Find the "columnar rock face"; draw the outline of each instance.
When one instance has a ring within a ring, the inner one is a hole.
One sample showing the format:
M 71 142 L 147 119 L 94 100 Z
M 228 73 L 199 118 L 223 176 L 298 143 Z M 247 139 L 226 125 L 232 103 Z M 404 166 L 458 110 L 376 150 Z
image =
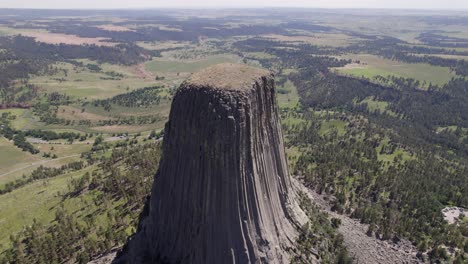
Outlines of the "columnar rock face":
M 289 263 L 288 247 L 292 246 L 297 234 L 296 228 L 303 223 L 304 216 L 295 202 L 294 192 L 287 168 L 276 100 L 273 76 L 267 71 L 243 65 L 231 64 L 220 64 L 196 73 L 179 88 L 173 100 L 169 121 L 166 125 L 163 146 L 164 155 L 155 179 L 148 208 L 137 233 L 127 246 L 124 261 L 130 263 L 192 263 L 196 264 L 227 263 Z

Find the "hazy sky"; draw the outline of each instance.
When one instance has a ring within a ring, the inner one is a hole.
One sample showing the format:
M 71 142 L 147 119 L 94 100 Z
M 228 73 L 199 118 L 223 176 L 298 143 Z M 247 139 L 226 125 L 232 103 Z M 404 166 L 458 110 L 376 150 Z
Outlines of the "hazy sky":
M 192 8 L 201 7 L 282 7 L 286 6 L 291 7 L 347 8 L 399 8 L 422 9 L 468 9 L 468 0 L 227 0 L 130 0 L 0 0 L 0 8 L 101 8 L 109 9 L 116 8 L 127 8 L 188 7 Z

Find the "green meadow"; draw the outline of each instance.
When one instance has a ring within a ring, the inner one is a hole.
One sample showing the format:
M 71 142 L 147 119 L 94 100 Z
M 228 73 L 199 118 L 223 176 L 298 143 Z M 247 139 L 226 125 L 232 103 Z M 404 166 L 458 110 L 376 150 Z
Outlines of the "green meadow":
M 447 67 L 433 66 L 428 64 L 420 63 L 407 63 L 383 58 L 378 56 L 366 54 L 354 54 L 352 55 L 344 55 L 339 57 L 343 59 L 350 59 L 354 61 L 358 61 L 361 63 L 353 63 L 340 68 L 334 68 L 339 73 L 359 77 L 363 77 L 371 79 L 376 76 L 382 76 L 386 77 L 392 75 L 397 77 L 412 78 L 428 84 L 430 83 L 440 85 L 446 84 L 451 78 L 457 76 Z

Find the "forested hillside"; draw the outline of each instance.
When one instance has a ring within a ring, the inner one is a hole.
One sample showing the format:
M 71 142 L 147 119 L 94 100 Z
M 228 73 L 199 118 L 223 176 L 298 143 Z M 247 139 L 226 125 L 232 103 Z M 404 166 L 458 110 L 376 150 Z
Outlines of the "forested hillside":
M 447 225 L 440 210 L 447 206 L 456 206 L 464 208 L 468 206 L 468 119 L 468 80 L 461 77 L 454 78 L 442 86 L 432 85 L 425 90 L 417 80 L 392 76 L 377 76 L 371 79 L 342 76 L 335 73 L 330 69 L 344 65 L 350 62 L 325 56 L 339 54 L 341 50 L 322 51 L 320 56 L 315 56 L 316 47 L 303 46 L 292 51 L 285 50 L 282 43 L 260 39 L 236 43 L 238 48 L 249 52 L 264 51 L 275 55 L 277 59 L 261 61 L 266 65 L 276 66 L 282 76 L 292 81 L 298 92 L 300 105 L 282 113 L 285 119 L 298 120 L 285 126 L 289 146 L 295 149 L 293 172 L 320 193 L 332 194 L 335 198 L 333 210 L 352 216 L 369 225 L 368 235 L 386 239 L 408 238 L 417 245 L 421 253 L 426 252 L 432 261 L 450 259 L 445 247 L 456 248 L 455 259 L 458 263 L 463 263 L 463 251 L 467 249 L 468 224 L 464 223 L 457 225 Z M 363 46 L 384 53 L 388 46 Z M 324 127 L 332 122 L 343 125 L 324 131 Z M 284 74 L 284 68 L 298 69 L 288 74 Z M 461 66 L 454 62 L 454 67 Z

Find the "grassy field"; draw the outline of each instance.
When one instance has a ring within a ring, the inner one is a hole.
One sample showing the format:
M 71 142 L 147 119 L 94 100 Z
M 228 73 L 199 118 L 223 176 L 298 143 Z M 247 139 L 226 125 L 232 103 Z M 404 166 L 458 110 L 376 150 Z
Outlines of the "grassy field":
M 296 88 L 293 83 L 289 80 L 288 79 L 284 85 L 285 86 L 277 87 L 277 90 L 281 90 L 286 92 L 288 93 L 277 93 L 277 98 L 279 107 L 282 108 L 292 108 L 296 107 L 299 103 L 299 96 Z
M 369 97 L 358 103 L 361 104 L 367 104 L 367 107 L 368 111 L 372 112 L 379 111 L 382 113 L 386 113 L 392 116 L 396 116 L 398 115 L 394 112 L 388 109 L 388 103 L 384 101 L 375 100 L 374 98 Z
M 37 33 L 47 33 L 48 31 L 44 29 L 27 29 L 15 28 L 4 26 L 0 26 L 0 36 L 11 36 L 20 34 Z
M 150 50 L 161 50 L 175 48 L 182 48 L 193 47 L 193 45 L 189 42 L 185 42 L 179 41 L 181 42 L 173 41 L 166 41 L 162 42 L 156 41 L 152 42 L 148 41 L 140 41 L 135 43 L 137 44 L 137 45 L 145 49 Z
M 415 53 L 411 54 L 411 55 L 423 57 L 424 56 L 433 56 L 448 59 L 468 60 L 468 56 L 460 55 L 441 54 L 413 54 Z
M 228 55 L 214 55 L 216 56 L 211 56 L 205 59 L 198 60 L 192 61 L 181 61 L 158 59 L 154 59 L 146 64 L 146 70 L 153 72 L 194 72 L 214 64 L 229 62 L 238 62 L 236 57 Z
M 31 121 L 32 117 L 32 113 L 31 110 L 27 109 L 1 109 L 0 111 L 0 115 L 2 115 L 2 113 L 8 113 L 8 112 L 15 116 L 15 119 L 11 121 L 11 124 L 12 128 L 17 129 L 22 129 L 28 125 Z
M 297 69 L 289 68 L 285 68 L 287 69 L 283 69 L 283 74 L 287 75 L 293 73 L 297 73 L 298 71 Z
M 113 133 L 130 133 L 147 132 L 151 130 L 160 130 L 163 128 L 166 121 L 162 121 L 154 124 L 144 125 L 127 125 L 129 126 L 121 125 L 117 125 L 99 126 L 95 126 L 90 128 L 90 131 L 95 132 L 110 134 Z
M 389 138 L 384 138 L 380 143 L 380 145 L 376 148 L 377 156 L 378 160 L 385 162 L 389 162 L 387 163 L 389 164 L 393 163 L 394 159 L 399 156 L 401 156 L 402 161 L 406 161 L 411 159 L 413 158 L 410 154 L 410 153 L 398 146 L 392 154 L 384 154 L 380 153 L 381 150 L 384 146 L 389 144 Z
M 3 214 L 0 214 L 0 234 L 14 234 L 20 231 L 24 226 L 33 224 L 34 219 L 41 224 L 46 224 L 52 222 L 55 217 L 55 212 L 62 198 L 56 193 L 65 193 L 68 189 L 68 184 L 72 179 L 81 177 L 86 171 L 90 171 L 93 167 L 89 167 L 80 171 L 62 175 L 52 179 L 38 181 L 3 195 L 0 200 L 0 210 Z M 0 238 L 0 254 L 6 249 L 9 244 L 9 235 L 2 236 Z M 79 204 L 77 200 L 74 204 L 69 202 L 66 209 L 76 210 L 78 206 L 84 206 L 84 204 Z
M 33 155 L 28 152 L 24 152 L 19 149 L 2 137 L 0 140 L 0 166 L 1 170 L 0 175 L 0 188 L 2 188 L 6 183 L 11 182 L 22 177 L 24 175 L 28 175 L 40 166 L 51 167 L 59 167 L 68 163 L 80 160 L 81 153 L 91 150 L 92 145 L 81 142 L 72 145 L 66 144 L 32 144 L 42 152 L 40 154 Z M 41 157 L 44 152 L 58 155 L 56 159 L 47 158 Z
M 158 58 L 143 64 L 132 66 L 125 66 L 106 64 L 98 65 L 102 68 L 102 72 L 92 72 L 84 67 L 77 67 L 68 63 L 57 63 L 53 65 L 61 70 L 52 76 L 37 76 L 31 79 L 31 83 L 35 84 L 48 92 L 57 92 L 64 93 L 76 99 L 100 99 L 107 98 L 139 88 L 157 85 L 165 85 L 168 87 L 176 87 L 188 76 L 187 74 L 217 63 L 230 62 L 238 62 L 238 58 L 230 55 L 217 55 L 198 60 L 171 60 Z M 112 71 L 125 75 L 121 80 L 106 80 L 102 78 L 109 78 L 104 72 Z M 155 81 L 156 74 L 165 77 L 165 81 Z M 90 63 L 97 64 L 96 62 L 85 60 L 77 60 L 86 64 Z M 186 73 L 180 75 L 175 73 Z
M 170 100 L 162 100 L 160 104 L 158 105 L 147 107 L 124 107 L 116 105 L 112 105 L 112 109 L 110 111 L 106 111 L 103 107 L 89 104 L 84 107 L 78 105 L 60 106 L 58 113 L 58 117 L 76 121 L 83 120 L 89 120 L 94 123 L 103 120 L 116 120 L 120 118 L 136 117 L 141 116 L 159 116 L 160 120 L 152 124 L 134 125 L 119 125 L 97 126 L 70 126 L 80 131 L 88 133 L 90 132 L 113 133 L 134 133 L 148 131 L 155 129 L 158 130 L 164 127 L 164 125 L 168 118 L 170 109 Z M 51 128 L 53 127 L 49 126 L 47 127 Z
M 57 154 L 58 158 L 63 157 L 74 155 L 78 155 L 84 152 L 91 150 L 92 144 L 93 143 L 89 143 L 77 142 L 73 144 L 34 144 L 36 148 L 38 148 L 41 152 L 45 152 L 53 154 Z M 90 140 L 87 141 L 90 142 Z
M 258 59 L 269 59 L 276 58 L 276 56 L 269 54 L 265 52 L 247 52 L 243 55 L 247 57 L 252 57 Z
M 85 107 L 68 105 L 64 105 L 60 106 L 57 113 L 57 117 L 69 120 L 89 120 L 93 121 L 106 120 L 110 120 L 114 119 L 111 114 L 110 111 L 109 113 L 100 115 L 89 111 Z
M 3 137 L 0 137 L 0 175 L 10 172 L 17 169 L 31 164 L 32 163 L 37 162 L 43 160 L 39 155 L 33 155 L 28 152 L 23 151 L 15 146 L 10 142 Z M 0 176 L 0 183 L 4 178 Z
M 323 121 L 321 124 L 320 130 L 319 132 L 321 136 L 325 135 L 329 133 L 333 130 L 336 129 L 338 133 L 339 137 L 340 136 L 344 135 L 346 131 L 346 127 L 347 123 L 343 121 L 339 120 L 330 120 L 328 121 Z
M 445 67 L 434 66 L 427 64 L 423 64 L 419 63 L 415 64 L 406 63 L 382 58 L 374 55 L 365 54 L 353 55 L 346 55 L 339 57 L 345 59 L 351 59 L 354 61 L 360 61 L 360 63 L 353 63 L 341 68 L 334 69 L 339 73 L 359 77 L 372 78 L 379 75 L 384 76 L 393 75 L 398 77 L 411 78 L 424 82 L 440 85 L 447 83 L 452 77 L 456 76 L 455 73 L 451 72 L 449 68 Z
M 305 120 L 303 118 L 299 117 L 288 116 L 288 117 L 281 120 L 282 124 L 288 126 L 299 125 L 297 124 L 305 123 Z
M 369 111 L 373 112 L 378 110 L 381 112 L 383 112 L 387 110 L 388 104 L 387 102 L 383 101 L 374 100 L 373 98 L 366 98 L 366 99 L 361 101 L 360 103 L 362 104 L 363 103 L 367 104 L 367 107 Z
M 343 47 L 357 42 L 361 40 L 360 38 L 354 37 L 341 33 L 308 33 L 304 35 L 287 36 L 283 35 L 273 34 L 264 35 L 261 36 L 270 39 L 292 43 L 306 43 L 319 46 L 339 47 Z
M 116 65 L 104 64 L 100 65 L 102 72 L 96 72 L 92 72 L 85 68 L 76 67 L 68 63 L 56 63 L 55 67 L 59 68 L 61 71 L 51 76 L 37 76 L 31 79 L 31 83 L 35 84 L 48 92 L 57 92 L 64 93 L 76 99 L 80 98 L 85 99 L 97 99 L 108 98 L 118 94 L 124 93 L 130 90 L 164 83 L 155 81 L 153 76 L 148 73 L 141 70 L 141 66 L 135 66 L 129 67 Z M 120 80 L 103 80 L 110 77 L 103 73 L 108 71 L 114 71 L 125 76 Z M 67 71 L 66 75 L 63 70 Z
M 168 100 L 162 99 L 158 105 L 154 105 L 146 107 L 126 107 L 113 104 L 110 111 L 106 111 L 103 107 L 99 106 L 94 106 L 93 104 L 89 104 L 84 107 L 85 111 L 83 114 L 87 113 L 95 118 L 101 118 L 108 119 L 114 117 L 137 116 L 151 115 L 153 114 L 168 115 L 170 108 L 170 104 L 171 102 L 168 97 Z M 75 111 L 75 115 L 77 115 L 76 110 L 84 108 L 79 105 L 74 105 L 68 110 Z M 82 118 L 86 119 L 86 116 L 75 116 L 75 118 Z M 164 96 L 164 92 L 159 95 Z

